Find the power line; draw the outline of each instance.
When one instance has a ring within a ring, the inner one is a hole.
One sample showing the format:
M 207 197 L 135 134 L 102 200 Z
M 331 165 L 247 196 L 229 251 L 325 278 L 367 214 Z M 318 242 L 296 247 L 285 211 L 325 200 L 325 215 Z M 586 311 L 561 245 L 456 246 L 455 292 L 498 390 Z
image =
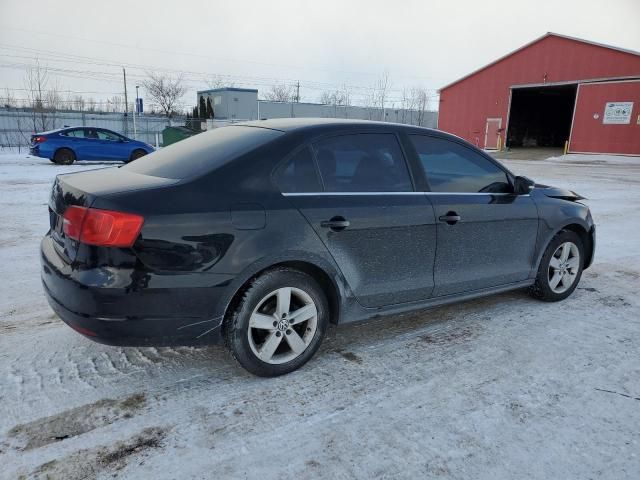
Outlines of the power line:
M 140 50 L 160 53 L 164 55 L 168 54 L 180 56 L 188 56 L 213 60 L 219 60 L 237 63 L 247 63 L 275 67 L 283 67 L 299 69 L 316 70 L 337 73 L 353 75 L 379 76 L 379 73 L 342 70 L 330 68 L 326 66 L 317 66 L 290 64 L 283 64 L 252 60 L 199 54 L 192 51 L 177 51 L 147 47 L 136 46 L 114 42 L 79 37 L 65 34 L 39 31 L 20 28 L 13 26 L 4 25 L 0 27 L 4 30 L 11 30 L 34 34 L 44 35 L 53 37 L 66 38 L 84 42 L 89 42 L 124 48 L 131 50 Z M 399 78 L 410 78 L 426 80 L 439 80 L 446 81 L 445 77 L 415 76 L 405 76 Z
M 37 54 L 58 57 L 51 61 L 59 61 L 71 63 L 88 64 L 103 66 L 111 66 L 119 68 L 123 66 L 131 69 L 157 71 L 168 73 L 188 75 L 189 79 L 200 84 L 208 77 L 220 77 L 227 78 L 231 82 L 246 85 L 257 85 L 268 86 L 281 83 L 294 84 L 297 80 L 268 77 L 260 77 L 244 75 L 232 75 L 174 69 L 153 65 L 132 64 L 128 63 L 64 53 L 5 44 L 0 44 L 0 48 L 29 51 Z M 312 80 L 302 80 L 302 85 L 306 88 L 315 90 L 348 88 L 355 91 L 361 90 L 370 91 L 376 91 L 376 86 L 342 84 L 316 81 Z M 99 72 L 108 76 L 119 75 L 109 72 Z M 401 92 L 401 89 L 389 89 L 389 92 Z M 37 59 L 35 57 L 29 57 L 25 56 L 21 58 Z

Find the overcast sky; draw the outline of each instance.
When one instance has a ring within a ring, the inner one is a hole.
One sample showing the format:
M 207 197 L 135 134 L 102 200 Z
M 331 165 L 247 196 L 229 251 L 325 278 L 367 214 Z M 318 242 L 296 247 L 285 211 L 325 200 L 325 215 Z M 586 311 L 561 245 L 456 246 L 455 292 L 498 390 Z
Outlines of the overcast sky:
M 397 100 L 403 87 L 419 86 L 433 90 L 550 31 L 640 51 L 640 0 L 434 1 L 393 0 L 237 1 L 181 1 L 113 0 L 102 2 L 83 0 L 36 1 L 30 0 L 0 0 L 0 96 L 5 96 L 5 88 L 22 89 L 25 65 L 34 63 L 36 57 L 50 69 L 51 78 L 63 89 L 102 99 L 122 92 L 121 64 L 127 67 L 129 94 L 149 70 L 183 71 L 189 92 L 182 101 L 186 106 L 195 104 L 195 90 L 207 88 L 207 76 L 220 75 L 239 86 L 266 90 L 271 83 L 300 81 L 302 101 L 316 101 L 323 91 L 345 84 L 352 86 L 354 99 L 359 101 L 382 73 L 388 70 L 392 83 L 391 101 Z M 24 96 L 24 91 L 12 90 L 16 97 Z

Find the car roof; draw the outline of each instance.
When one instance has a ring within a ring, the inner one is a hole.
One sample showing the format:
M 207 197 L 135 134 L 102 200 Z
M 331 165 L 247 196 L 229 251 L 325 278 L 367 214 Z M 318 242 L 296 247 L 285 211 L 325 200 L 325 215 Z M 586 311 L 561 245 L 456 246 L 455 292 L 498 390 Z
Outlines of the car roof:
M 320 128 L 334 127 L 338 128 L 342 127 L 351 128 L 381 128 L 396 129 L 400 128 L 407 129 L 432 130 L 424 127 L 388 122 L 349 119 L 331 118 L 279 118 L 244 122 L 233 125 L 241 125 L 272 129 L 287 132 Z
M 114 133 L 118 133 L 110 129 L 102 127 L 88 126 L 79 125 L 77 126 L 66 126 L 62 128 L 55 129 L 38 133 L 38 135 L 43 135 L 54 134 L 68 131 L 72 130 L 85 128 L 86 129 L 102 130 Z M 119 134 L 117 134 L 123 136 L 125 135 Z

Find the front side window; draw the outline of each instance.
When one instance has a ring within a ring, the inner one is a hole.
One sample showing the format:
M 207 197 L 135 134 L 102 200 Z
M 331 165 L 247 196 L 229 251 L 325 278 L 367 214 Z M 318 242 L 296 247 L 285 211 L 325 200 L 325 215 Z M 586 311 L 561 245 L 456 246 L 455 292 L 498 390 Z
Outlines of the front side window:
M 431 190 L 435 192 L 468 193 L 508 193 L 512 191 L 506 173 L 492 162 L 473 150 L 450 140 L 420 135 L 410 135 L 426 174 Z
M 413 190 L 408 170 L 396 136 L 392 134 L 371 134 L 367 133 L 337 136 L 316 142 L 313 146 L 326 192 L 404 192 Z
M 97 135 L 100 140 L 116 141 L 120 141 L 120 136 L 114 133 L 104 130 L 97 130 Z
M 299 193 L 320 192 L 322 190 L 310 149 L 307 146 L 295 154 L 280 167 L 276 173 L 275 180 L 282 193 Z

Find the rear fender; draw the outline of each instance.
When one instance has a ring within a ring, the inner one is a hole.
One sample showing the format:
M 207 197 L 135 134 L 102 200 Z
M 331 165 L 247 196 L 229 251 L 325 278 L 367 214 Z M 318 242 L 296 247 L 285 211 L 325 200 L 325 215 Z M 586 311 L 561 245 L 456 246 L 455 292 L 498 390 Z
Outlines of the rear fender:
M 262 258 L 246 268 L 230 283 L 221 296 L 216 309 L 215 316 L 222 322 L 225 316 L 234 306 L 243 290 L 250 284 L 250 280 L 258 276 L 263 272 L 279 265 L 297 263 L 307 264 L 322 271 L 329 279 L 337 297 L 337 309 L 332 320 L 338 322 L 345 300 L 353 296 L 335 263 L 315 254 L 303 251 L 289 250 L 278 254 Z

